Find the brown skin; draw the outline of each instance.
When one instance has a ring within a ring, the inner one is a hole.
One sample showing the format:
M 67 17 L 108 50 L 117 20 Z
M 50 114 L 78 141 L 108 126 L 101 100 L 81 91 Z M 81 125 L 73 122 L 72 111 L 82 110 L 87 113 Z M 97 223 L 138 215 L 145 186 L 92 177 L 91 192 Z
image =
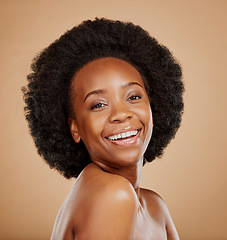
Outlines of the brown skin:
M 70 129 L 75 142 L 83 141 L 89 153 L 92 163 L 85 168 L 75 182 L 70 194 L 65 201 L 57 217 L 51 239 L 104 240 L 108 239 L 125 240 L 140 240 L 162 239 L 175 240 L 179 239 L 174 225 L 164 201 L 157 194 L 152 191 L 140 188 L 140 179 L 144 153 L 151 138 L 153 125 L 149 100 L 141 77 L 137 70 L 127 62 L 114 58 L 102 58 L 89 63 L 79 70 L 73 78 L 71 90 L 71 97 L 74 115 L 75 117 L 69 118 Z M 132 131 L 137 135 L 124 140 L 110 140 L 111 136 Z

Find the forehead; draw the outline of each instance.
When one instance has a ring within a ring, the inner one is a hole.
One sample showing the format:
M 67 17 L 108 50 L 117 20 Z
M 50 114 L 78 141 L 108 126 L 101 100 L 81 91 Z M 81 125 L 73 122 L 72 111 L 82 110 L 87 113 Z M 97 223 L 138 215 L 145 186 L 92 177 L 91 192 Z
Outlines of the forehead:
M 101 58 L 93 61 L 87 64 L 76 73 L 72 80 L 72 86 L 73 90 L 80 93 L 86 91 L 93 90 L 96 88 L 101 88 L 106 86 L 109 84 L 118 82 L 124 84 L 124 82 L 136 81 L 137 82 L 144 86 L 142 78 L 138 71 L 130 64 L 128 62 L 115 58 L 110 57 L 106 58 Z

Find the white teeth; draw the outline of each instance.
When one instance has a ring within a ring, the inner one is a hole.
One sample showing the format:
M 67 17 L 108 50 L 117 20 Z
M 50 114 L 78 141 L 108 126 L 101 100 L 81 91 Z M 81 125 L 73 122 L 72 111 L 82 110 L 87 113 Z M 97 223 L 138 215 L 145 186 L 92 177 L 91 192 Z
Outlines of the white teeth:
M 126 134 L 126 137 L 129 137 L 130 135 L 130 133 L 128 131 Z
M 111 136 L 108 137 L 108 139 L 113 140 L 115 140 L 123 138 L 127 138 L 128 137 L 137 135 L 138 131 L 139 130 L 132 130 L 134 131 L 130 131 L 123 133 Z

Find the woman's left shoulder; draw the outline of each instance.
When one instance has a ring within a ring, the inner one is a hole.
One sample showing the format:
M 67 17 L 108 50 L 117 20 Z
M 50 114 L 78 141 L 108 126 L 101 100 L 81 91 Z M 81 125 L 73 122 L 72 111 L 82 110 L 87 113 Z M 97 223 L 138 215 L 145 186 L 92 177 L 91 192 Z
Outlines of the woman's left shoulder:
M 152 218 L 153 219 L 162 224 L 165 226 L 168 238 L 169 239 L 174 239 L 178 240 L 179 238 L 174 224 L 166 204 L 161 196 L 155 192 L 151 190 L 145 189 L 141 189 L 141 200 L 144 205 Z
M 140 191 L 141 198 L 141 202 L 150 214 L 154 218 L 159 222 L 163 222 L 164 224 L 166 215 L 168 213 L 168 209 L 164 201 L 160 195 L 153 191 L 148 189 L 141 188 Z
M 162 197 L 157 193 L 151 190 L 143 188 L 141 188 L 140 191 L 142 199 L 147 205 L 147 206 L 154 207 L 158 207 L 165 208 L 166 206 L 166 205 Z

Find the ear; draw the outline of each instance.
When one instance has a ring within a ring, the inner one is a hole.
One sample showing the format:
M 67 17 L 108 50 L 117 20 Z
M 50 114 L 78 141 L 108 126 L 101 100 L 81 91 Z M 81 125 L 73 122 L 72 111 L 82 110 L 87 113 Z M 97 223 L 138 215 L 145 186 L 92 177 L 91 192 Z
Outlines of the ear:
M 79 143 L 81 138 L 80 137 L 78 130 L 77 125 L 75 120 L 71 118 L 68 118 L 68 122 L 71 134 L 73 138 L 76 143 Z

